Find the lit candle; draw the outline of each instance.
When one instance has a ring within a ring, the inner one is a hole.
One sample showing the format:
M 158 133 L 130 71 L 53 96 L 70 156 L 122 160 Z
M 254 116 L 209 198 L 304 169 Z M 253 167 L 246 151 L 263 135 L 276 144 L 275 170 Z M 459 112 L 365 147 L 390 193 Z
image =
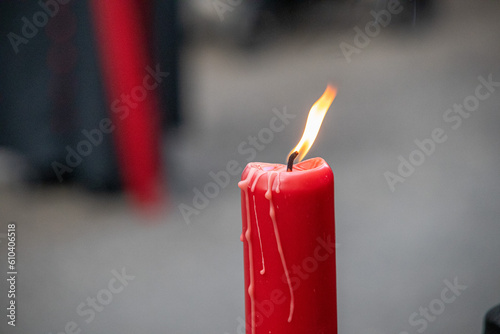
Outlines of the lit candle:
M 243 229 L 241 240 L 244 244 L 244 261 L 246 330 L 246 334 L 299 334 L 310 333 L 337 334 L 334 195 L 334 179 L 332 170 L 322 158 L 313 158 L 293 165 L 294 159 L 301 160 L 310 148 L 319 130 L 322 121 L 336 94 L 335 88 L 329 85 L 324 93 L 311 109 L 302 139 L 289 155 L 288 165 L 252 162 L 248 164 L 243 172 L 239 186 L 242 191 L 242 213 Z

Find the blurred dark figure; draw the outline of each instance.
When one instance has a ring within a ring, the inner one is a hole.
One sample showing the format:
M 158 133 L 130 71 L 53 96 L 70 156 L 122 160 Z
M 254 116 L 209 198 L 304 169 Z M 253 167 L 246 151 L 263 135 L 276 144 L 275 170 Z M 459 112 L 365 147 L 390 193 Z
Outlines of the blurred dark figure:
M 264 39 L 268 39 L 275 34 L 273 30 L 279 27 L 289 26 L 294 24 L 294 18 L 301 9 L 319 2 L 318 0 L 310 0 L 306 1 L 296 0 L 254 0 L 250 1 L 242 0 L 229 1 L 223 0 L 216 0 L 211 2 L 211 15 L 200 15 L 199 19 L 206 22 L 214 28 L 215 34 L 220 37 L 228 39 L 236 44 L 244 47 L 256 45 Z M 195 6 L 200 3 L 192 0 L 192 6 L 189 10 L 204 12 Z
M 498 305 L 489 310 L 485 317 L 484 322 L 484 334 L 500 334 L 500 305 Z
M 337 22 L 331 22 L 332 15 L 328 15 L 324 11 L 331 11 L 348 26 L 355 25 L 362 15 L 368 15 L 372 9 L 377 12 L 387 8 L 389 2 L 398 1 L 403 8 L 403 12 L 397 15 L 392 24 L 394 28 L 408 27 L 413 28 L 426 26 L 434 11 L 433 0 L 360 0 L 356 1 L 340 0 L 254 0 L 250 1 L 244 0 L 217 0 L 203 1 L 189 0 L 187 11 L 199 12 L 197 19 L 204 21 L 202 30 L 208 27 L 214 30 L 216 36 L 233 42 L 238 45 L 245 47 L 251 47 L 273 38 L 278 31 L 288 33 L 292 33 L 303 28 L 302 19 L 312 16 L 316 20 L 305 23 L 323 28 L 338 27 Z M 328 22 L 323 21 L 322 16 L 328 18 Z M 302 15 L 308 11 L 310 15 Z
M 27 179 L 33 182 L 77 182 L 96 190 L 114 190 L 127 188 L 143 199 L 153 196 L 150 183 L 161 183 L 159 151 L 160 130 L 180 123 L 178 72 L 179 52 L 177 1 L 161 1 L 145 2 L 134 0 L 107 2 L 110 6 L 91 5 L 92 1 L 57 0 L 25 1 L 8 0 L 0 2 L 0 32 L 4 39 L 0 46 L 0 144 L 24 155 L 29 163 L 31 172 Z M 133 79 L 147 75 L 148 68 L 168 73 L 155 88 L 137 103 L 131 102 L 127 117 L 120 117 L 112 105 L 123 96 L 135 93 L 131 89 L 142 86 L 144 82 Z M 123 58 L 129 59 L 134 68 L 113 68 L 114 64 Z M 128 37 L 121 33 L 111 35 L 101 29 L 106 26 L 116 32 L 132 30 Z M 113 53 L 112 45 L 120 45 L 121 55 Z M 124 15 L 119 18 L 119 12 L 108 13 L 118 7 Z M 134 71 L 141 71 L 135 75 L 127 75 Z M 127 10 L 135 7 L 137 11 Z

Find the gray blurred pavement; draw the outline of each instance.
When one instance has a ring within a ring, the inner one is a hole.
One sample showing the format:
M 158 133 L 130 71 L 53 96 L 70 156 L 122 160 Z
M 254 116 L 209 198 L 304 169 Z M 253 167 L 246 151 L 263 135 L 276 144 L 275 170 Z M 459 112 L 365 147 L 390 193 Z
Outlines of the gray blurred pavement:
M 84 333 L 173 333 L 236 334 L 239 318 L 244 315 L 243 273 L 238 178 L 232 178 L 229 185 L 187 224 L 179 213 L 178 204 L 192 204 L 193 188 L 202 189 L 211 179 L 208 173 L 223 170 L 230 159 L 245 165 L 248 156 L 238 152 L 238 145 L 268 126 L 275 107 L 296 116 L 253 160 L 283 163 L 286 155 L 300 138 L 310 106 L 320 96 L 329 80 L 339 87 L 338 96 L 325 119 L 320 135 L 307 157 L 322 156 L 334 169 L 336 208 L 339 333 L 412 334 L 422 327 L 409 324 L 410 315 L 441 297 L 442 289 L 456 278 L 466 289 L 426 326 L 425 333 L 481 334 L 481 320 L 487 309 L 500 302 L 500 87 L 454 130 L 443 118 L 445 111 L 474 93 L 480 76 L 500 81 L 500 2 L 447 1 L 440 4 L 435 22 L 419 34 L 385 28 L 348 64 L 338 45 L 343 41 L 353 44 L 355 25 L 312 33 L 298 32 L 252 52 L 237 51 L 226 46 L 207 43 L 191 43 L 184 51 L 184 103 L 189 116 L 187 127 L 165 137 L 165 156 L 169 178 L 171 207 L 160 218 L 144 219 L 128 209 L 123 197 L 96 196 L 70 187 L 31 188 L 11 186 L 0 187 L 0 233 L 6 233 L 7 222 L 16 221 L 18 229 L 18 321 L 15 330 L 0 320 L 0 333 L 60 333 L 73 320 Z M 396 172 L 399 155 L 407 158 L 417 147 L 413 141 L 428 139 L 435 128 L 442 128 L 447 137 L 403 183 L 398 183 L 392 193 L 383 174 L 387 171 Z M 78 306 L 108 288 L 114 271 L 123 270 L 133 277 L 94 318 L 78 315 Z M 6 246 L 0 234 L 0 309 L 6 309 Z

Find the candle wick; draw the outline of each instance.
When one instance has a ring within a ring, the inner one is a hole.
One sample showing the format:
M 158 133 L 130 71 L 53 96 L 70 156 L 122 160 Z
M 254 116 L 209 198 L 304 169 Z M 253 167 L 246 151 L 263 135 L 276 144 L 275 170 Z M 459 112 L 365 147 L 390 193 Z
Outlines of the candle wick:
M 294 151 L 289 157 L 287 167 L 287 172 L 291 172 L 293 168 L 293 163 L 295 159 L 299 154 L 299 152 L 298 151 Z

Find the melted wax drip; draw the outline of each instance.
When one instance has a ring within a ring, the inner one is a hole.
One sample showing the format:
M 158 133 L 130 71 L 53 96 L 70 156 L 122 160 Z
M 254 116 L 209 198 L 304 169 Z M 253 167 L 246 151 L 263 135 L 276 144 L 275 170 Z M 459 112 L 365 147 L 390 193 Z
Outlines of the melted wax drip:
M 260 246 L 261 254 L 262 268 L 260 272 L 261 275 L 264 275 L 265 271 L 265 264 L 263 250 L 262 245 L 262 241 L 261 237 L 260 228 L 258 220 L 256 206 L 255 199 L 255 195 L 253 195 L 254 209 L 255 219 L 257 227 L 258 234 Z
M 254 275 L 252 250 L 251 233 L 251 227 L 250 212 L 249 201 L 248 186 L 255 172 L 255 169 L 251 169 L 248 174 L 246 179 L 239 182 L 238 185 L 245 193 L 246 208 L 247 220 L 247 228 L 244 234 L 248 244 L 249 260 L 249 271 L 250 281 L 248 289 L 248 294 L 250 298 L 251 310 L 251 322 L 252 334 L 255 334 L 255 307 L 254 284 Z
M 280 193 L 280 177 L 281 173 L 279 172 L 278 171 L 276 178 L 277 180 L 276 193 Z
M 268 175 L 268 186 L 264 197 L 269 200 L 270 207 L 269 214 L 272 221 L 278 250 L 290 292 L 290 308 L 288 322 L 292 321 L 294 309 L 294 296 L 289 273 L 286 263 L 283 251 L 278 228 L 276 220 L 274 204 L 272 198 L 272 188 L 275 180 L 277 180 L 276 193 L 280 193 L 280 172 L 261 173 L 252 181 L 254 175 L 256 170 L 251 168 L 246 178 L 237 184 L 245 193 L 246 210 L 247 218 L 247 229 L 241 234 L 240 239 L 242 242 L 246 239 L 248 244 L 249 262 L 249 271 L 250 281 L 248 289 L 248 294 L 250 298 L 251 310 L 251 333 L 255 334 L 255 301 L 254 288 L 255 284 L 253 258 L 253 246 L 251 240 L 251 222 L 249 196 L 248 190 L 251 188 L 253 194 L 257 183 L 261 176 L 265 174 Z M 265 266 L 264 257 L 256 207 L 255 194 L 253 197 L 254 211 L 258 234 L 261 252 L 262 266 L 261 275 L 265 274 Z M 252 182 L 251 187 L 248 186 Z
M 276 222 L 275 209 L 272 199 L 272 186 L 276 178 L 278 178 L 278 185 L 279 183 L 279 176 L 280 172 L 271 172 L 268 177 L 268 187 L 265 196 L 269 201 L 270 205 L 270 209 L 269 213 L 272 220 L 275 234 L 278 251 L 280 256 L 283 267 L 287 281 L 290 293 L 290 309 L 289 313 L 288 322 L 292 322 L 294 307 L 294 295 L 292 287 L 289 272 L 286 263 L 283 251 L 279 233 L 278 227 Z M 274 180 L 271 176 L 275 175 Z

